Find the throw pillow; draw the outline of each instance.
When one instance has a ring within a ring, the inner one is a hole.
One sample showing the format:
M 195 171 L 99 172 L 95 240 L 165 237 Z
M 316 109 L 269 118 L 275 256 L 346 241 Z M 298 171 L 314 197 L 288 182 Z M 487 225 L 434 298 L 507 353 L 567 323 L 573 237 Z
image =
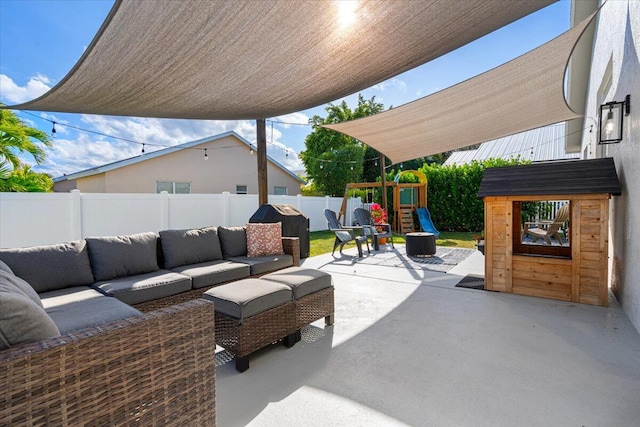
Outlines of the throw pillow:
M 30 298 L 35 303 L 40 307 L 44 307 L 43 306 L 41 299 L 32 286 L 22 279 L 12 274 L 2 270 L 0 270 L 0 285 L 16 288 L 19 292 Z
M 281 222 L 275 223 L 248 223 L 246 227 L 247 243 L 247 257 L 255 257 L 273 255 L 280 255 L 284 254 L 282 242 L 282 229 Z
M 23 343 L 36 342 L 59 336 L 60 332 L 55 324 L 42 307 L 38 306 L 35 302 L 25 295 L 12 285 L 7 282 L 0 284 L 0 349 L 5 349 Z

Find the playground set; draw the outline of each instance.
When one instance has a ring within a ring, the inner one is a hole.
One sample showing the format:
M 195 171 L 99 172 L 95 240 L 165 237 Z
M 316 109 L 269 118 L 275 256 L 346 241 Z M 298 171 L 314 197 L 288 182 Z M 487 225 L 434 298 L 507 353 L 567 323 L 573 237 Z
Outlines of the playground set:
M 348 183 L 346 186 L 343 201 L 339 212 L 338 219 L 342 221 L 343 225 L 346 218 L 346 208 L 350 190 L 357 189 L 365 189 L 365 201 L 363 201 L 363 207 L 367 207 L 373 200 L 373 193 L 377 189 L 382 192 L 386 192 L 386 187 L 393 187 L 393 222 L 392 227 L 395 232 L 405 234 L 416 231 L 414 225 L 413 216 L 413 212 L 416 211 L 422 231 L 432 233 L 438 236 L 440 233 L 435 227 L 431 219 L 427 206 L 427 179 L 423 172 L 415 170 L 408 170 L 400 173 L 395 177 L 393 181 L 385 183 L 384 188 L 382 182 Z M 399 181 L 402 174 L 411 173 L 420 179 L 418 183 L 400 183 Z

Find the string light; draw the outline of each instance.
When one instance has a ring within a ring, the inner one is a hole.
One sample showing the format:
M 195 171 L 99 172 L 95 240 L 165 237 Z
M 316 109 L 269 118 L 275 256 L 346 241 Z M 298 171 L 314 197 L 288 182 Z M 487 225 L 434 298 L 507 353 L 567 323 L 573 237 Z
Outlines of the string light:
M 145 154 L 145 145 L 163 148 L 170 148 L 176 146 L 150 143 L 144 143 L 91 130 L 82 128 L 67 124 L 65 124 L 65 127 L 80 131 L 118 140 L 138 144 L 142 146 L 142 154 Z M 55 126 L 57 122 L 23 110 L 17 110 L 23 113 L 52 123 L 51 135 L 55 136 L 57 132 Z M 284 125 L 315 126 L 312 124 L 286 122 L 266 119 L 266 121 L 271 123 L 272 127 L 272 141 L 273 139 L 273 123 Z M 335 160 L 327 160 L 309 157 L 307 155 L 306 160 L 315 160 L 320 162 L 320 169 L 323 169 L 323 162 L 338 163 L 354 163 L 353 161 Z M 591 134 L 593 131 L 593 124 L 581 129 L 577 130 L 566 135 L 567 136 L 582 132 L 588 129 Z M 502 156 L 525 153 L 527 149 L 522 149 L 507 153 L 503 153 Z M 272 142 L 267 141 L 268 144 L 280 149 L 285 149 L 285 157 L 288 158 L 288 148 L 284 148 Z M 566 137 L 564 135 L 541 144 L 540 145 L 549 144 Z M 374 161 L 377 167 L 379 157 L 374 158 L 363 159 L 363 162 Z M 185 149 L 205 150 L 205 160 L 208 156 L 206 149 L 193 147 L 185 147 Z M 238 148 L 234 144 L 233 146 L 214 147 L 211 149 Z M 251 156 L 254 152 L 254 147 L 250 143 L 249 147 Z M 395 165 L 385 165 L 386 169 L 392 168 Z M 401 163 L 400 167 L 402 170 L 403 166 Z M 353 170 L 353 165 L 350 169 Z
M 285 149 L 285 156 L 288 160 L 289 155 L 288 154 L 288 149 Z
M 208 160 L 209 158 L 207 152 L 207 148 L 205 148 L 204 151 L 204 160 Z

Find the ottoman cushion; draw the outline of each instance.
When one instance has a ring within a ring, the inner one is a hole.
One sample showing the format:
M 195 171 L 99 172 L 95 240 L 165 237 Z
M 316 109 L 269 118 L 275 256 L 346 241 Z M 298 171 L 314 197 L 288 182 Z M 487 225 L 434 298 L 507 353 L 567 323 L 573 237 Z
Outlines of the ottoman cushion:
M 249 278 L 213 288 L 204 293 L 203 297 L 215 303 L 215 311 L 237 319 L 242 320 L 292 301 L 292 290 L 287 286 L 279 283 L 257 279 Z
M 331 275 L 320 270 L 297 267 L 290 267 L 261 277 L 262 280 L 268 280 L 284 284 L 288 286 L 292 289 L 295 300 L 310 294 L 332 286 Z

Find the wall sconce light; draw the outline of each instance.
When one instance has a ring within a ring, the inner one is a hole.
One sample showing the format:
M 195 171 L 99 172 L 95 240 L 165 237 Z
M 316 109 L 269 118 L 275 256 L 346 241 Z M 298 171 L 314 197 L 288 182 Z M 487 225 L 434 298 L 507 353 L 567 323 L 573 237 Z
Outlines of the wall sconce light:
M 623 130 L 623 117 L 630 115 L 630 95 L 627 95 L 624 101 L 620 102 L 611 102 L 601 105 L 600 108 L 599 144 L 609 144 L 621 142 Z

